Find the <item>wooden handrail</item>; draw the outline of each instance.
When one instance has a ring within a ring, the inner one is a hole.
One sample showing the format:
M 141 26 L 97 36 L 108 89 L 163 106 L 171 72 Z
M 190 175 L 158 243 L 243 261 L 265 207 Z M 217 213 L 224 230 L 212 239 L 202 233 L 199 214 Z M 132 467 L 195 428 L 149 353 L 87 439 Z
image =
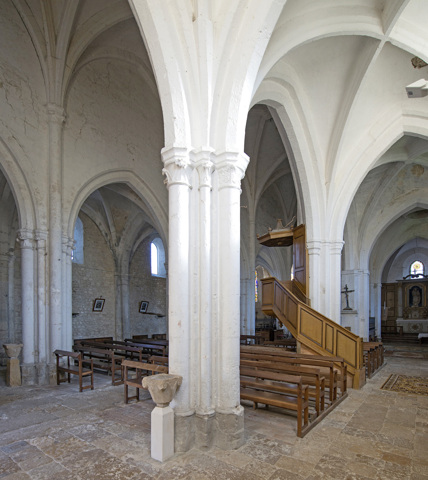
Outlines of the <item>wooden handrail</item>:
M 274 316 L 285 325 L 298 342 L 316 353 L 323 355 L 342 357 L 348 366 L 348 373 L 353 376 L 353 388 L 359 388 L 364 384 L 363 351 L 363 342 L 361 338 L 315 310 L 297 297 L 285 285 L 271 276 L 262 280 L 262 310 L 265 314 Z

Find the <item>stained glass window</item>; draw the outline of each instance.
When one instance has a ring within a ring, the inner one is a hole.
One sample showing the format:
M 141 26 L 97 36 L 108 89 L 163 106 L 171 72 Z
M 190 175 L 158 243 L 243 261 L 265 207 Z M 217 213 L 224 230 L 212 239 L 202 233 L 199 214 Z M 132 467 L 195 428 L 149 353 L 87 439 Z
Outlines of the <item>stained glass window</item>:
M 413 276 L 420 276 L 424 275 L 424 266 L 422 262 L 417 260 L 418 261 L 413 262 L 410 267 L 410 274 Z
M 255 270 L 255 302 L 259 301 L 258 300 L 258 279 L 257 270 Z

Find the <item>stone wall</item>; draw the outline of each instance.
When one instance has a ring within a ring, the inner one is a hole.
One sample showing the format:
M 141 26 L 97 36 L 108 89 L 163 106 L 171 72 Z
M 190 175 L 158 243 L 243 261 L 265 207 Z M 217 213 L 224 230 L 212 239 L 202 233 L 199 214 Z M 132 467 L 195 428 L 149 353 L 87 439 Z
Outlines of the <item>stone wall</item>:
M 167 316 L 159 317 L 151 314 L 156 313 L 166 315 L 167 306 L 166 301 L 167 296 L 166 287 L 167 283 L 166 278 L 151 276 L 151 256 L 150 251 L 151 239 L 146 239 L 139 247 L 136 251 L 132 259 L 130 269 L 130 300 L 129 311 L 132 334 L 148 334 L 149 338 L 153 334 L 159 333 L 163 334 L 167 332 Z M 139 312 L 140 301 L 149 301 L 148 311 L 147 309 L 148 314 L 143 314 Z
M 72 278 L 72 286 L 73 338 L 82 338 L 98 336 L 115 336 L 115 282 L 114 275 L 115 271 L 112 253 L 96 225 L 85 215 L 81 213 L 80 217 L 83 223 L 84 231 L 84 261 L 82 265 L 73 263 Z M 104 297 L 105 303 L 102 312 L 92 312 L 95 298 Z

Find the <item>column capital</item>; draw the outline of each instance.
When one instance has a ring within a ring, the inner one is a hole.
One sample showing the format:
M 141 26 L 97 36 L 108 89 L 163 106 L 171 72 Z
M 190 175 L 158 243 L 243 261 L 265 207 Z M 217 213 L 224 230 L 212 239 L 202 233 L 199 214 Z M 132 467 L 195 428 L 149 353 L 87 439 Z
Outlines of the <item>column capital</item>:
M 240 190 L 241 180 L 244 178 L 245 172 L 249 162 L 249 158 L 244 152 L 224 152 L 217 155 L 216 158 L 215 167 L 218 173 L 219 183 L 219 189 L 228 188 L 235 188 Z
M 47 105 L 47 109 L 48 117 L 49 121 L 52 122 L 60 124 L 64 123 L 66 119 L 66 116 L 64 108 L 56 104 L 52 103 L 48 103 Z
M 307 246 L 308 254 L 311 255 L 315 255 L 319 256 L 321 251 L 322 242 L 318 240 L 310 240 L 312 241 L 307 241 Z
M 171 147 L 173 148 L 163 149 L 161 153 L 164 166 L 162 172 L 166 177 L 165 184 L 166 182 L 168 188 L 172 185 L 184 185 L 190 188 L 192 187 L 191 179 L 193 171 L 193 167 L 188 149 L 183 147 Z
M 42 249 L 46 247 L 47 240 L 48 238 L 48 232 L 46 231 L 39 230 L 35 230 L 34 235 L 34 239 L 37 243 L 37 247 L 38 249 Z
M 212 174 L 214 170 L 214 165 L 212 161 L 208 160 L 200 160 L 196 165 L 197 170 L 199 177 L 199 188 L 205 187 L 212 188 Z
M 33 247 L 34 238 L 34 234 L 32 230 L 26 229 L 19 229 L 17 232 L 17 238 L 20 243 L 21 247 L 21 249 L 32 249 Z
M 330 253 L 334 255 L 340 255 L 341 253 L 345 242 L 343 241 L 333 241 L 329 242 Z

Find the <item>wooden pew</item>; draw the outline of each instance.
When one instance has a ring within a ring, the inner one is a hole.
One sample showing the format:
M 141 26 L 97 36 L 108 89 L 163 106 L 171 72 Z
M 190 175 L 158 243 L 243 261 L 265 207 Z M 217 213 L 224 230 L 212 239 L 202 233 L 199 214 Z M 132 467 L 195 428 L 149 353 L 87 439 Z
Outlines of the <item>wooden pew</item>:
M 83 359 L 87 358 L 93 361 L 93 368 L 111 374 L 112 378 L 112 385 L 119 385 L 123 383 L 123 379 L 121 363 L 122 358 L 118 357 L 113 350 L 106 348 L 99 348 L 84 344 L 84 343 L 74 344 L 74 350 L 81 353 Z
M 283 347 L 288 350 L 293 351 L 295 352 L 297 348 L 297 343 L 295 339 L 281 339 L 283 340 L 265 341 L 264 344 L 265 346 L 282 347 Z
M 130 344 L 126 342 L 122 341 L 83 341 L 74 343 L 77 345 L 82 345 L 96 348 L 101 349 L 106 349 L 114 352 L 118 356 L 133 359 L 138 361 L 142 361 L 144 356 L 144 348 L 135 344 Z M 146 359 L 148 356 L 146 354 Z
M 55 350 L 57 375 L 57 385 L 67 381 L 70 383 L 70 375 L 78 375 L 79 379 L 79 391 L 81 392 L 86 389 L 94 390 L 93 365 L 93 361 L 91 360 L 87 361 L 83 360 L 82 355 L 79 353 L 61 350 Z M 83 386 L 83 377 L 85 377 L 89 375 L 91 383 L 89 385 Z M 61 365 L 59 361 L 63 358 L 67 358 L 67 365 Z M 66 379 L 61 379 L 61 373 L 66 373 Z M 83 367 L 84 363 L 91 366 L 88 368 Z M 71 364 L 70 359 L 73 363 Z
M 309 429 L 309 410 L 308 387 L 302 383 L 301 377 L 281 373 L 246 367 L 241 367 L 240 371 L 241 377 L 241 391 L 240 389 L 241 400 L 248 400 L 254 402 L 254 408 L 257 408 L 258 403 L 283 408 L 287 410 L 291 410 L 297 412 L 297 435 L 302 438 Z
M 105 341 L 113 341 L 113 337 L 107 336 L 103 337 L 95 337 L 78 339 L 74 339 L 74 344 L 86 341 L 104 342 Z
M 319 370 L 309 367 L 291 365 L 283 362 L 266 361 L 256 360 L 249 360 L 241 359 L 240 364 L 241 368 L 250 367 L 256 370 L 260 369 L 268 371 L 275 371 L 275 372 L 298 376 L 302 379 L 303 384 L 308 386 L 308 396 L 314 400 L 316 414 L 318 417 L 325 409 L 325 377 L 321 374 Z
M 142 377 L 156 373 L 168 373 L 168 367 L 160 365 L 156 365 L 142 362 L 138 362 L 129 360 L 123 360 L 122 362 L 124 381 L 124 398 L 126 405 L 131 400 L 135 399 L 139 402 L 139 389 L 142 388 Z M 132 387 L 136 388 L 136 395 L 132 396 L 129 396 L 128 391 L 128 387 Z M 129 370 L 131 369 L 135 370 L 135 377 L 129 377 Z
M 366 374 L 369 379 L 383 364 L 384 362 L 384 347 L 382 342 L 363 342 L 363 349 L 364 361 L 366 368 Z
M 330 402 L 334 402 L 338 397 L 338 386 L 340 385 L 341 396 L 347 396 L 347 367 L 342 357 L 331 357 L 316 355 L 302 354 L 286 351 L 280 348 L 263 346 L 241 346 L 241 358 L 252 359 L 251 355 L 262 356 L 260 360 L 269 360 L 269 357 L 282 357 L 292 364 L 305 366 L 310 366 L 326 370 L 325 378 L 326 380 L 326 385 L 329 389 L 329 396 Z M 276 360 L 272 358 L 270 360 Z
M 156 340 L 150 340 L 152 339 L 141 341 L 136 341 L 132 339 L 125 339 L 126 344 L 136 347 L 143 348 L 143 353 L 150 355 L 157 354 L 161 356 L 166 356 L 168 349 L 168 341 L 160 339 Z
M 262 338 L 260 336 L 252 335 L 240 335 L 240 343 L 244 345 L 259 344 L 263 343 L 262 342 Z
M 153 364 L 158 365 L 168 366 L 168 357 L 164 357 L 155 355 L 149 357 L 148 361 Z

